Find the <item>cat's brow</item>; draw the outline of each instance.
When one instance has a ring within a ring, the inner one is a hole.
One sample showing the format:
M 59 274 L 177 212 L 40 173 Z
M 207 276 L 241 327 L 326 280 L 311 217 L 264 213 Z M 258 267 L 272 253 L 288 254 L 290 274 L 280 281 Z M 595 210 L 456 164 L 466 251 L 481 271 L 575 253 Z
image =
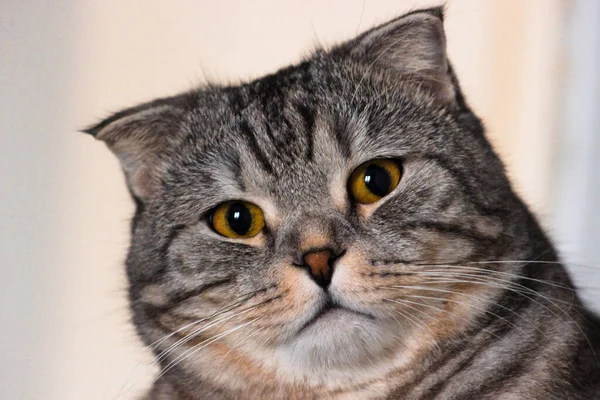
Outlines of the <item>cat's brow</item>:
M 269 159 L 263 150 L 260 146 L 257 140 L 256 133 L 251 129 L 249 124 L 247 120 L 242 120 L 239 124 L 239 128 L 249 148 L 252 152 L 254 156 L 260 163 L 265 171 L 270 174 L 274 174 L 275 171 L 269 160 Z

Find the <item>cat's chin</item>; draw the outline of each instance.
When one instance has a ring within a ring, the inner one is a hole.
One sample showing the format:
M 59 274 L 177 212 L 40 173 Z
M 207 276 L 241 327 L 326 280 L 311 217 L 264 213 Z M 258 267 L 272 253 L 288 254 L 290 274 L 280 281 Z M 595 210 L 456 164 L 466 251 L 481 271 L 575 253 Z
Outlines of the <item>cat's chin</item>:
M 345 373 L 379 362 L 391 354 L 398 344 L 398 339 L 394 334 L 391 326 L 368 315 L 341 308 L 327 308 L 318 313 L 299 330 L 296 335 L 277 347 L 276 356 L 284 368 L 295 374 L 307 375 L 329 373 L 335 370 Z

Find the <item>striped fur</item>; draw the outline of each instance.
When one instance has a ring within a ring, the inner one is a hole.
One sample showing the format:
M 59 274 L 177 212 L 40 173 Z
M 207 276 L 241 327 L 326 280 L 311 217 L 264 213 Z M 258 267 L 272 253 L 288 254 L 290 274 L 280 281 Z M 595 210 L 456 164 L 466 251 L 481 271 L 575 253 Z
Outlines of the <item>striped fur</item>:
M 161 371 L 147 399 L 313 398 L 466 399 L 600 399 L 599 321 L 582 306 L 566 271 L 538 223 L 511 189 L 502 165 L 484 135 L 483 125 L 468 107 L 446 55 L 440 8 L 409 13 L 328 51 L 319 50 L 303 62 L 254 81 L 236 86 L 208 86 L 125 110 L 86 130 L 109 145 L 121 161 L 136 208 L 127 263 L 133 319 L 142 340 L 154 351 Z M 348 176 L 358 165 L 375 158 L 400 159 L 404 173 L 396 190 L 371 206 L 353 203 L 346 192 Z M 263 232 L 252 239 L 227 239 L 210 230 L 206 216 L 217 204 L 234 199 L 248 200 L 262 208 L 267 223 Z M 294 263 L 305 249 L 328 247 L 340 255 L 327 291 L 318 286 Z M 316 319 L 318 312 L 333 305 L 341 308 Z

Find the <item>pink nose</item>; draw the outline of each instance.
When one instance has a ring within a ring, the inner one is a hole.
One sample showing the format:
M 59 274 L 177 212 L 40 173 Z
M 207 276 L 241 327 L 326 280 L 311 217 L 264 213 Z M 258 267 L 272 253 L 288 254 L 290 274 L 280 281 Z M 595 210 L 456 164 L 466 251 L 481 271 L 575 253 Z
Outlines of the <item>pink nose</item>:
M 332 261 L 333 255 L 331 250 L 325 249 L 306 253 L 303 258 L 304 263 L 308 268 L 314 280 L 321 286 L 326 286 L 330 283 L 332 275 Z

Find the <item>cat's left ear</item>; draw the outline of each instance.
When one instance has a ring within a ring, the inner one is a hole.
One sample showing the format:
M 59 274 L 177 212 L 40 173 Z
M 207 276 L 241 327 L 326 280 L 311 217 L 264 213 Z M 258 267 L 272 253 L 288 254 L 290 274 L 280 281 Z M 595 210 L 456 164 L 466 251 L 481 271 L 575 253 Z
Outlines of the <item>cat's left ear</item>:
M 134 196 L 144 202 L 152 197 L 158 190 L 166 164 L 172 155 L 172 150 L 180 139 L 180 125 L 184 111 L 182 105 L 182 98 L 173 98 L 161 99 L 124 110 L 113 115 L 97 124 L 82 130 L 98 139 L 103 141 L 118 158 L 124 171 L 129 189 Z
M 349 57 L 363 63 L 370 69 L 386 69 L 398 74 L 403 79 L 415 81 L 434 95 L 435 99 L 443 103 L 453 102 L 456 94 L 446 52 L 446 40 L 443 25 L 443 7 L 439 7 L 411 12 L 370 30 L 334 50 L 333 54 Z

